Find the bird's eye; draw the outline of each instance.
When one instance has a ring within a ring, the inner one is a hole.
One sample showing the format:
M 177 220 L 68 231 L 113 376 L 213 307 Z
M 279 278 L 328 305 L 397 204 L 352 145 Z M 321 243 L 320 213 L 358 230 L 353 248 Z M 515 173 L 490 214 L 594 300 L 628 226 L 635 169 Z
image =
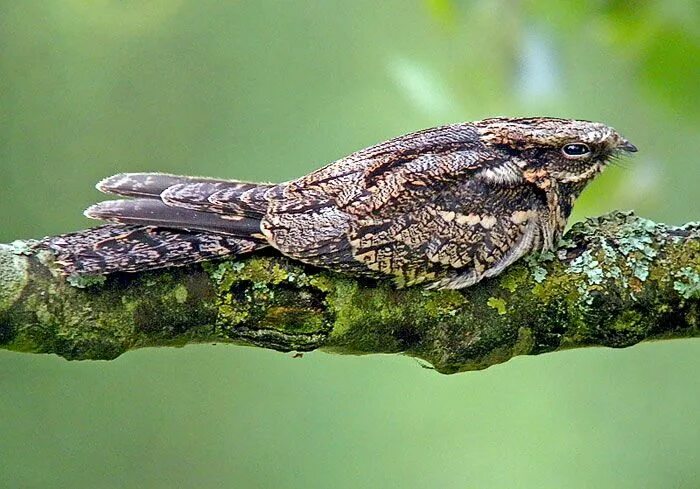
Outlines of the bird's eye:
M 588 145 L 583 143 L 571 143 L 563 146 L 562 151 L 567 157 L 578 158 L 583 157 L 588 155 L 591 151 Z

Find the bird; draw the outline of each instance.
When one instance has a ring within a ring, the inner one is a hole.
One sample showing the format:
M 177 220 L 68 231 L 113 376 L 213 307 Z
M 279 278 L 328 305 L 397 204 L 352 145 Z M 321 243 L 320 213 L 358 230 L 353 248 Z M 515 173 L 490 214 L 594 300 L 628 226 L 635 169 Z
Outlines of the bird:
M 400 136 L 353 153 L 297 179 L 281 183 L 260 183 L 155 173 L 121 173 L 102 180 L 96 187 L 102 192 L 123 198 L 99 202 L 85 210 L 85 216 L 111 223 L 76 233 L 56 237 L 42 243 L 53 251 L 64 275 L 104 275 L 179 266 L 272 248 L 294 260 L 351 276 L 391 280 L 397 288 L 419 285 L 431 289 L 461 289 L 498 274 L 526 255 L 554 250 L 561 237 L 575 201 L 585 187 L 617 157 L 638 149 L 611 127 L 598 122 L 550 117 L 498 117 L 435 127 Z

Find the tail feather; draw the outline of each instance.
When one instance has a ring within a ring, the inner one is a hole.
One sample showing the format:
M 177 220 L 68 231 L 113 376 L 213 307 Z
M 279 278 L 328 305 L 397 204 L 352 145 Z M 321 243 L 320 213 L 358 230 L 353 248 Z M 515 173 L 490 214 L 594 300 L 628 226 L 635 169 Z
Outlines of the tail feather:
M 182 176 L 163 173 L 122 173 L 111 176 L 100 181 L 95 187 L 103 193 L 113 194 L 128 197 L 143 197 L 158 198 L 163 191 L 174 185 L 185 183 L 199 183 L 197 182 L 227 185 L 236 185 L 242 182 L 201 177 Z
M 167 205 L 159 200 L 141 199 L 103 201 L 88 208 L 84 213 L 88 217 L 123 224 L 133 224 L 145 226 L 154 226 L 172 229 L 180 229 L 188 231 L 202 231 L 249 238 L 263 239 L 260 227 L 260 220 L 243 216 L 225 215 L 206 212 L 202 212 L 180 207 L 174 207 Z
M 269 185 L 261 185 L 225 183 L 198 182 L 196 183 L 185 183 L 174 185 L 165 190 L 161 195 L 162 200 L 169 205 L 185 207 L 196 210 L 226 214 L 241 215 L 261 219 L 266 212 L 268 203 L 265 193 L 273 186 Z
M 232 185 L 237 186 L 237 184 L 214 182 L 188 182 L 171 185 L 161 193 L 160 197 L 166 204 L 200 211 L 221 213 L 222 209 L 213 205 L 209 200 L 210 196 L 226 186 Z
M 133 198 L 100 202 L 85 210 L 85 216 L 117 223 L 41 241 L 40 245 L 53 251 L 65 274 L 106 274 L 119 271 L 135 271 L 180 265 L 212 259 L 227 255 L 246 253 L 269 245 L 259 226 L 268 204 L 263 195 L 272 185 L 155 173 L 124 173 L 104 179 L 96 187 L 103 192 Z M 220 201 L 212 197 L 223 195 L 228 199 Z
M 252 188 L 242 189 L 244 188 L 225 187 L 218 191 L 210 195 L 209 200 L 212 204 L 221 208 L 226 212 L 238 213 L 242 213 L 246 215 L 262 217 L 267 210 L 268 204 L 268 191 L 277 186 L 270 185 L 266 186 L 257 186 Z
M 48 250 L 54 255 L 61 272 L 66 275 L 99 275 L 117 272 L 133 272 L 175 266 L 180 266 L 223 257 L 248 253 L 265 246 L 257 241 L 234 237 L 207 233 L 176 231 L 147 227 L 135 226 L 106 225 L 78 232 L 47 238 L 38 242 L 34 248 Z

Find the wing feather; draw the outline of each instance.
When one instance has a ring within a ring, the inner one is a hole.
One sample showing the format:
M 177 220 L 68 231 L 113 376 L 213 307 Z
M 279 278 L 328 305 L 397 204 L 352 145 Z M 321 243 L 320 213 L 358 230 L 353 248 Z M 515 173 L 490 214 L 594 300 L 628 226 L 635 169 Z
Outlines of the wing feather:
M 493 150 L 485 147 L 473 125 L 465 123 L 429 129 L 405 135 L 354 153 L 306 176 L 285 185 L 285 199 L 306 199 L 309 194 L 321 194 L 347 213 L 361 218 L 370 214 L 379 217 L 392 217 L 421 206 L 449 188 L 481 173 L 486 178 L 491 176 L 512 184 L 521 171 L 516 165 L 507 164 L 507 155 L 495 155 Z M 482 173 L 490 168 L 491 173 Z

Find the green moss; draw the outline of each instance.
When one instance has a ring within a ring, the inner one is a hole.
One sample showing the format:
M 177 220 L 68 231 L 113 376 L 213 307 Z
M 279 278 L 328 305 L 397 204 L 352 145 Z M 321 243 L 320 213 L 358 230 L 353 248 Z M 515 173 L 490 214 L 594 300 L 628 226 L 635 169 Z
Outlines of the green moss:
M 45 289 L 49 292 L 44 295 L 32 295 L 26 298 L 26 306 L 35 313 L 36 324 L 30 329 L 21 328 L 9 348 L 41 352 L 52 352 L 69 359 L 112 359 L 127 350 L 126 345 L 119 338 L 125 332 L 122 328 L 114 326 L 115 318 L 120 316 L 120 311 L 110 300 L 107 304 L 103 303 L 104 295 L 84 297 L 84 292 L 67 284 L 59 285 L 55 283 Z M 110 322 L 106 323 L 100 320 L 103 316 L 109 318 Z
M 487 305 L 492 308 L 496 309 L 499 315 L 505 315 L 507 311 L 506 310 L 506 302 L 503 298 L 490 297 L 487 302 Z
M 238 307 L 231 294 L 225 294 L 222 299 L 218 307 L 218 312 L 217 323 L 224 324 L 230 328 L 248 321 L 251 317 L 250 312 L 244 307 Z
M 317 274 L 310 277 L 305 276 L 308 283 L 311 287 L 315 288 L 324 293 L 328 293 L 335 289 L 337 280 L 336 276 L 331 277 L 330 273 L 321 272 Z
M 287 280 L 290 276 L 286 268 L 281 265 L 277 260 L 273 260 L 268 257 L 254 257 L 244 262 L 244 266 L 240 272 L 240 279 L 245 280 L 249 280 L 254 283 L 261 283 L 278 284 Z
M 106 276 L 102 275 L 72 275 L 67 278 L 67 282 L 71 285 L 77 288 L 87 288 L 92 286 L 96 286 L 104 284 L 106 280 Z
M 515 266 L 506 271 L 499 281 L 500 287 L 512 293 L 521 287 L 525 286 L 528 282 L 528 272 L 527 268 L 520 266 Z
M 331 334 L 332 339 L 346 335 L 356 324 L 366 320 L 365 308 L 360 308 L 355 299 L 359 292 L 358 282 L 342 279 L 336 283 L 332 294 L 327 297 L 328 306 L 332 308 L 335 317 L 334 324 Z
M 423 295 L 424 301 L 423 311 L 427 318 L 438 318 L 455 315 L 460 311 L 467 301 L 464 295 L 460 292 L 456 290 L 445 290 L 438 292 L 433 292 L 425 290 Z
M 187 299 L 189 294 L 188 293 L 187 287 L 181 284 L 178 284 L 174 291 L 174 295 L 175 299 L 179 304 L 184 304 Z
M 324 315 L 316 311 L 310 311 L 303 308 L 286 306 L 274 306 L 266 309 L 264 316 L 259 320 L 258 327 L 265 328 L 274 329 L 289 333 L 316 333 L 323 330 L 325 319 Z
M 649 318 L 637 311 L 629 309 L 619 314 L 611 326 L 606 345 L 616 347 L 624 347 L 633 345 L 648 337 L 650 326 Z
M 87 289 L 77 288 L 60 279 L 39 273 L 33 277 L 32 285 L 23 301 L 23 310 L 32 311 L 32 327 L 19 327 L 8 348 L 24 351 L 52 352 L 69 359 L 111 359 L 130 349 L 151 345 L 180 345 L 195 341 L 206 341 L 217 339 L 214 329 L 215 309 L 209 297 L 213 295 L 202 280 L 202 274 L 192 270 L 171 269 L 134 276 L 127 284 L 122 277 L 111 276 L 100 286 Z
M 2 345 L 2 348 L 11 351 L 22 353 L 37 353 L 41 351 L 38 345 L 29 338 L 25 336 L 18 335 L 9 342 Z
M 215 286 L 217 294 L 217 327 L 226 335 L 233 339 L 247 339 L 251 341 L 277 342 L 280 349 L 307 349 L 316 346 L 331 326 L 321 299 L 325 296 L 317 286 L 323 281 L 318 277 L 313 286 L 302 266 L 278 257 L 251 257 L 241 261 L 220 263 L 216 267 L 204 266 Z
M 239 261 L 225 261 L 214 265 L 206 263 L 202 266 L 216 285 L 222 290 L 229 290 L 234 283 L 246 281 L 261 287 L 266 284 L 277 285 L 287 282 L 300 286 L 309 286 L 309 278 L 300 264 L 292 262 L 280 257 L 253 256 Z
M 539 302 L 545 304 L 550 302 L 555 299 L 565 295 L 572 301 L 576 299 L 580 293 L 579 290 L 579 282 L 578 277 L 564 273 L 554 272 L 549 275 L 548 279 L 540 283 L 535 283 L 531 290 L 533 294 L 537 298 Z
M 351 280 L 339 279 L 334 290 L 329 293 L 326 300 L 334 318 L 333 328 L 326 344 L 328 348 L 347 353 L 376 352 L 400 352 L 418 344 L 432 326 L 437 323 L 451 320 L 466 301 L 458 291 L 429 291 L 419 288 L 412 288 L 397 290 L 387 282 L 378 282 L 373 287 L 361 286 L 358 282 Z
M 21 294 L 28 281 L 28 261 L 26 257 L 18 255 L 12 247 L 5 245 L 0 245 L 0 285 L 0 313 L 2 313 L 14 304 Z
M 505 362 L 517 355 L 529 354 L 533 351 L 535 344 L 535 338 L 530 328 L 518 328 L 517 335 L 513 341 L 491 343 L 489 348 L 485 349 L 483 355 L 472 355 L 465 358 L 461 361 L 450 364 L 442 364 L 438 362 L 436 365 L 436 370 L 448 374 L 466 371 L 481 370 L 497 364 Z
M 518 288 L 518 284 L 515 279 L 514 274 L 508 274 L 501 280 L 500 285 L 503 289 L 507 290 L 512 293 Z
M 515 344 L 512 349 L 512 356 L 523 355 L 529 354 L 533 349 L 535 345 L 535 338 L 533 334 L 532 329 L 525 327 L 521 327 L 518 332 L 518 338 Z

